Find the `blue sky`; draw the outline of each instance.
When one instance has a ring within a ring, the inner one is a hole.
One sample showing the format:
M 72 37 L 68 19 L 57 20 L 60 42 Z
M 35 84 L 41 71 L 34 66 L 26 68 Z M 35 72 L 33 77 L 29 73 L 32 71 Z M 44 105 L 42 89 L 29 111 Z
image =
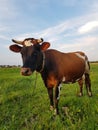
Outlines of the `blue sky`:
M 57 49 L 57 50 L 65 52 L 78 51 L 84 51 L 88 56 L 90 61 L 94 60 L 98 60 L 98 0 L 0 0 L 0 47 L 1 45 L 0 54 L 0 63 L 1 65 L 6 64 L 14 65 L 22 64 L 22 62 L 20 54 L 14 53 L 10 51 L 9 50 L 9 45 L 13 44 L 11 41 L 12 38 L 19 40 L 24 40 L 22 39 L 30 37 L 39 38 L 43 37 L 45 41 L 49 41 L 51 44 L 51 48 Z

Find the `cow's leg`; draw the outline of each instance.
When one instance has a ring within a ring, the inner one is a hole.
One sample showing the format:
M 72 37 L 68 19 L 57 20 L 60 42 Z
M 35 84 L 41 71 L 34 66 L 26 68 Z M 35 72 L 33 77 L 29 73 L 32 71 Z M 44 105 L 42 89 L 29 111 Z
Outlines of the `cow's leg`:
M 78 79 L 78 83 L 80 87 L 80 91 L 79 96 L 83 96 L 83 79 L 82 77 L 79 81 Z
M 58 106 L 60 95 L 61 84 L 58 85 L 60 86 L 55 87 L 55 93 L 54 102 L 55 108 L 54 112 L 55 116 L 57 114 L 59 114 L 59 110 Z
M 92 96 L 91 86 L 91 82 L 90 79 L 89 74 L 85 74 L 85 83 L 88 95 L 91 96 Z
M 53 88 L 47 88 L 50 101 L 50 110 L 53 110 L 54 106 L 53 99 Z

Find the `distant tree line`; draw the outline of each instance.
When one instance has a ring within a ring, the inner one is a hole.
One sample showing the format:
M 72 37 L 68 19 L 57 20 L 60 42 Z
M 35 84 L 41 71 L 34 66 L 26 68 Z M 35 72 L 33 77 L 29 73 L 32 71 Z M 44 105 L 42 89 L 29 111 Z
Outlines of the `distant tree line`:
M 0 65 L 0 68 L 17 68 L 15 67 L 19 68 L 22 66 L 20 65 Z
M 22 66 L 20 65 L 0 65 L 0 68 L 17 68 L 15 67 L 19 68 Z M 90 63 L 98 63 L 98 61 L 90 61 Z
M 98 63 L 98 61 L 90 61 L 90 63 Z

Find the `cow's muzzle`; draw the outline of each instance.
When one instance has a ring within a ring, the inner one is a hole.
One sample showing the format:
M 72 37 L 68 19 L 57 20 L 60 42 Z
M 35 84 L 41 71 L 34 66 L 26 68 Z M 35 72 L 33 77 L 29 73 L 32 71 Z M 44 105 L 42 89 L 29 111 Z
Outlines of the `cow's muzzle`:
M 25 76 L 28 76 L 32 74 L 32 72 L 30 68 L 21 68 L 21 74 Z

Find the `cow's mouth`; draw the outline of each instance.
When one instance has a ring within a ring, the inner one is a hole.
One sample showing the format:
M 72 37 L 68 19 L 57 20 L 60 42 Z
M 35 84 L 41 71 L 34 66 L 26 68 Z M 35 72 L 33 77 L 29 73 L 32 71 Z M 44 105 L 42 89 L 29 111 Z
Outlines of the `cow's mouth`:
M 21 68 L 21 74 L 24 76 L 30 76 L 32 73 L 31 69 L 29 68 Z

